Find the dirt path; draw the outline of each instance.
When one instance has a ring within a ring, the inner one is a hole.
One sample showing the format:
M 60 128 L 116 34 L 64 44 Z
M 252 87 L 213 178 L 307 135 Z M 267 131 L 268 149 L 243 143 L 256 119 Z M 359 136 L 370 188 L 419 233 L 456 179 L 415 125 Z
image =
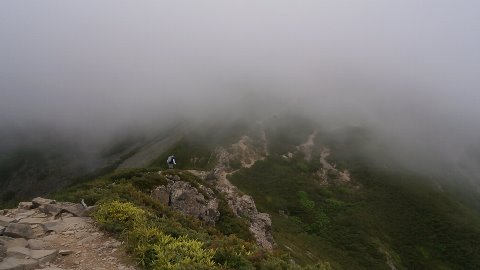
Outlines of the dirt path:
M 321 152 L 320 157 L 320 163 L 323 167 L 319 173 L 320 177 L 326 180 L 326 176 L 328 172 L 332 172 L 338 175 L 340 180 L 344 182 L 350 182 L 351 180 L 350 173 L 345 169 L 344 171 L 340 171 L 335 167 L 337 166 L 333 165 L 327 161 L 327 159 L 330 155 L 330 149 L 324 147 Z
M 121 247 L 121 243 L 112 237 L 105 234 L 98 229 L 90 218 L 77 218 L 74 217 L 65 219 L 66 228 L 61 234 L 51 234 L 39 239 L 44 241 L 46 245 L 54 249 L 63 250 L 67 250 L 72 253 L 67 256 L 59 256 L 51 263 L 57 267 L 64 269 L 95 270 L 133 270 L 138 269 L 133 266 L 126 266 L 133 264 L 125 259 L 129 257 Z
M 316 129 L 312 134 L 310 134 L 306 142 L 298 146 L 297 145 L 297 150 L 298 150 L 304 154 L 305 158 L 306 161 L 310 161 L 312 156 L 313 148 L 315 145 L 314 140 L 317 134 L 317 133 Z

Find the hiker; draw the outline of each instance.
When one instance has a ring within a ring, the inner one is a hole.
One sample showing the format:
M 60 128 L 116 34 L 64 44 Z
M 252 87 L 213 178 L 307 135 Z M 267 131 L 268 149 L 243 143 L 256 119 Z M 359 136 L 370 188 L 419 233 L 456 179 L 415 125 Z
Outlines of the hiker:
M 169 169 L 173 169 L 174 167 L 175 164 L 176 166 L 176 160 L 174 155 L 170 155 L 172 156 L 169 156 L 167 160 L 167 164 Z

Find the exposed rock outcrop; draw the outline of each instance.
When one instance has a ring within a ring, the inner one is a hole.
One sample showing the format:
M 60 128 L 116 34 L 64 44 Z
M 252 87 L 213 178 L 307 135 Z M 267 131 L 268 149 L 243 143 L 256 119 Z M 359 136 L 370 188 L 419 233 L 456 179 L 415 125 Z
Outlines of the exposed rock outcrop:
M 15 238 L 23 238 L 30 239 L 35 238 L 35 236 L 31 226 L 23 224 L 14 223 L 10 223 L 8 227 L 6 229 L 4 233 L 5 236 L 7 236 Z
M 331 164 L 327 159 L 330 155 L 330 149 L 324 147 L 321 151 L 320 156 L 320 163 L 323 167 L 316 173 L 320 180 L 322 185 L 339 184 L 347 184 L 355 188 L 360 188 L 359 184 L 351 178 L 349 171 L 345 169 L 345 170 L 341 171 L 337 169 L 336 164 Z
M 152 191 L 152 197 L 156 199 L 165 205 L 167 205 L 173 209 L 197 218 L 205 222 L 205 223 L 214 225 L 218 220 L 220 216 L 220 212 L 218 210 L 218 200 L 216 199 L 212 190 L 202 185 L 195 187 L 189 183 L 181 180 L 178 176 L 167 175 L 166 177 L 169 182 L 166 186 L 160 186 Z
M 229 182 L 227 178 L 227 173 L 225 168 L 218 168 L 213 172 L 216 180 L 216 189 L 223 193 L 229 206 L 236 215 L 240 217 L 246 218 L 250 221 L 250 225 L 249 229 L 259 245 L 264 248 L 272 250 L 275 244 L 271 231 L 271 220 L 268 214 L 259 212 L 252 197 L 248 195 L 241 194 L 234 185 Z
M 229 206 L 236 215 L 240 217 L 246 218 L 250 221 L 250 225 L 249 229 L 255 238 L 257 243 L 264 248 L 271 250 L 276 245 L 271 230 L 271 221 L 270 216 L 266 213 L 262 213 L 257 210 L 254 200 L 251 196 L 242 194 L 238 190 L 227 178 L 228 175 L 234 172 L 230 166 L 230 161 L 240 158 L 242 167 L 251 167 L 258 161 L 263 159 L 268 153 L 266 149 L 266 137 L 263 142 L 265 145 L 258 150 L 250 149 L 253 147 L 247 136 L 243 136 L 239 142 L 231 146 L 229 150 L 222 148 L 217 149 L 217 153 L 218 163 L 215 169 L 207 177 L 214 182 L 216 189 L 224 194 Z

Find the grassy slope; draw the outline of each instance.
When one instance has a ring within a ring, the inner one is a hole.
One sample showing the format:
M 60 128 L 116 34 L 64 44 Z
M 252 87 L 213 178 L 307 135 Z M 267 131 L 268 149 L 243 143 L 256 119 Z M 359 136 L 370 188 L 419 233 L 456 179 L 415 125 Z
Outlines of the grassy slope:
M 319 259 L 330 262 L 337 269 L 388 269 L 385 253 L 379 250 L 387 250 L 399 269 L 480 269 L 480 224 L 477 213 L 471 212 L 447 194 L 436 191 L 427 180 L 406 172 L 397 172 L 376 167 L 363 160 L 359 152 L 366 151 L 368 134 L 360 130 L 349 130 L 350 134 L 340 140 L 324 138 L 319 139 L 329 144 L 336 156 L 332 157 L 340 167 L 348 167 L 353 178 L 361 184 L 362 188 L 358 190 L 344 186 L 321 187 L 312 174 L 319 166 L 314 162 L 306 163 L 300 155 L 289 161 L 279 157 L 299 142 L 297 131 L 306 129 L 296 128 L 285 129 L 280 125 L 271 129 L 269 138 L 276 141 L 270 143 L 272 156 L 248 169 L 244 169 L 232 176 L 230 180 L 243 191 L 253 196 L 259 209 L 272 214 L 274 235 L 281 249 L 291 252 L 299 263 L 309 263 Z M 301 191 L 305 191 L 306 197 L 301 195 Z M 313 161 L 318 160 L 316 152 Z M 303 141 L 307 137 L 304 133 Z

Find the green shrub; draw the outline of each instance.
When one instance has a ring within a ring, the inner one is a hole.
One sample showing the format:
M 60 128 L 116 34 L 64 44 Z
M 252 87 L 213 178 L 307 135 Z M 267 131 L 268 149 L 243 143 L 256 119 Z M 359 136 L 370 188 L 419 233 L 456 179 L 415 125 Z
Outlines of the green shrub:
M 145 211 L 137 207 L 131 203 L 125 202 L 114 201 L 110 202 L 101 204 L 93 216 L 94 218 L 101 226 L 110 231 L 121 231 L 132 228 L 134 225 L 143 224 L 146 222 L 147 214 Z
M 300 204 L 305 208 L 310 210 L 315 208 L 315 204 L 316 203 L 308 198 L 308 194 L 304 191 L 299 191 L 298 193 Z
M 216 250 L 214 257 L 214 259 L 216 262 L 224 267 L 231 269 L 254 269 L 254 268 L 249 258 L 258 248 L 257 246 L 251 243 L 244 241 L 240 239 L 234 235 L 231 235 L 227 237 L 218 238 L 212 241 L 211 247 Z
M 102 203 L 94 214 L 93 217 L 101 226 L 110 231 L 121 232 L 121 236 L 127 240 L 129 249 L 134 255 L 139 264 L 149 269 L 167 270 L 182 269 L 194 266 L 197 269 L 201 268 L 210 269 L 214 267 L 214 261 L 212 260 L 215 250 L 204 248 L 202 242 L 182 236 L 176 238 L 166 234 L 158 227 L 152 224 L 152 214 L 128 202 L 112 201 L 110 202 Z
M 214 268 L 214 263 L 212 259 L 215 251 L 211 249 L 205 249 L 202 242 L 183 236 L 176 238 L 164 233 L 157 227 L 150 226 L 143 224 L 138 224 L 131 230 L 126 233 L 129 244 L 139 264 L 149 269 L 169 270 L 178 269 L 184 269 L 188 266 L 194 265 L 197 267 L 209 269 Z

